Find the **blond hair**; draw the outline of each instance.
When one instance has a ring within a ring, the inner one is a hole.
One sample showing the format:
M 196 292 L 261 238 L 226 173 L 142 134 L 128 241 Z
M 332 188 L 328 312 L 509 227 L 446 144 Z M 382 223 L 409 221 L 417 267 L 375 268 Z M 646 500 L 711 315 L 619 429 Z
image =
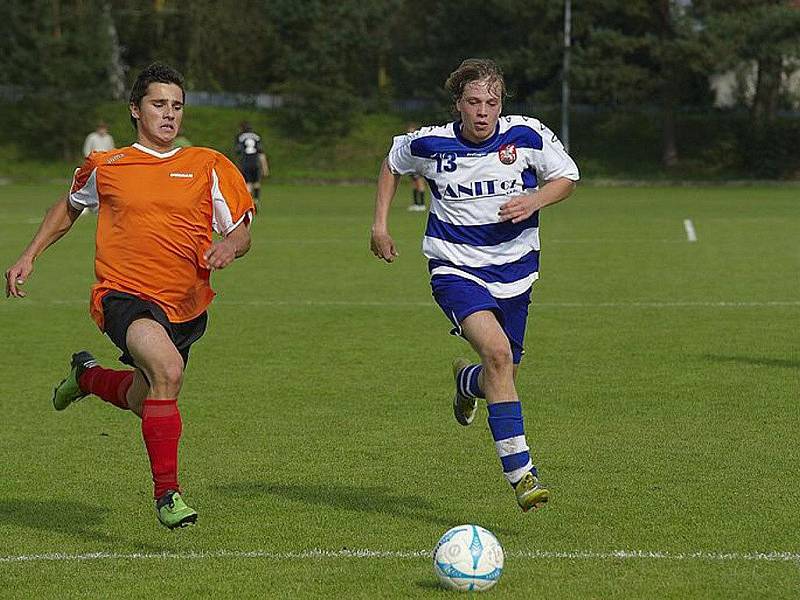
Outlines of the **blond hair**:
M 486 80 L 488 89 L 493 90 L 499 83 L 501 100 L 506 98 L 506 87 L 502 70 L 492 59 L 482 58 L 470 58 L 463 61 L 458 68 L 451 73 L 445 83 L 445 90 L 451 98 L 452 110 L 457 113 L 456 104 L 461 98 L 465 87 L 468 83 Z

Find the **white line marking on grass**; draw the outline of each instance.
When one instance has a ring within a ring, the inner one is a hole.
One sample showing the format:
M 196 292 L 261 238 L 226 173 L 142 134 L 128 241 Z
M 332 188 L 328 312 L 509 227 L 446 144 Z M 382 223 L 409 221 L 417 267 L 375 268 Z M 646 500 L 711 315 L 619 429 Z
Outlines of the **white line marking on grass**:
M 680 553 L 657 551 L 623 550 L 607 552 L 583 551 L 560 552 L 550 551 L 509 552 L 510 557 L 579 560 L 612 560 L 645 559 L 695 561 L 709 561 L 713 562 L 732 561 L 800 562 L 800 553 L 775 551 L 742 553 L 734 552 L 709 552 L 699 551 Z
M 0 556 L 0 563 L 8 562 L 71 561 L 115 560 L 166 560 L 247 559 L 295 560 L 300 559 L 312 560 L 353 558 L 360 559 L 410 559 L 431 556 L 431 551 L 382 551 L 363 549 L 350 549 L 334 550 L 312 549 L 296 552 L 242 551 L 219 550 L 213 551 L 192 551 L 181 553 L 170 552 L 154 553 L 122 553 L 100 552 L 77 554 L 54 553 L 11 556 Z
M 0 563 L 51 562 L 113 560 L 198 560 L 231 559 L 304 560 L 343 559 L 409 559 L 430 558 L 431 550 L 388 551 L 365 549 L 347 549 L 337 550 L 311 549 L 291 552 L 251 551 L 240 551 L 226 550 L 150 553 L 123 553 L 99 552 L 76 554 L 58 553 L 0 556 Z M 678 553 L 661 551 L 629 550 L 601 551 L 511 551 L 506 554 L 509 558 L 526 559 L 590 560 L 602 561 L 609 560 L 631 560 L 635 559 L 722 562 L 800 562 L 800 553 L 776 551 L 743 553 L 739 552 L 699 551 Z
M 687 240 L 690 242 L 696 242 L 697 240 L 696 232 L 693 224 L 690 219 L 685 219 L 683 222 L 685 231 L 687 236 Z

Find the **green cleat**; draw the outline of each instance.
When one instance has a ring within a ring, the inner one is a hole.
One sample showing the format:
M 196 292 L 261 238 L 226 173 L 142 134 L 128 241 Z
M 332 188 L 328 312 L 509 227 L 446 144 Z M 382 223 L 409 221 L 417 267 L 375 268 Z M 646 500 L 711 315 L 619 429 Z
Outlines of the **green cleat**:
M 198 516 L 197 512 L 187 506 L 177 491 L 169 490 L 156 501 L 156 510 L 158 519 L 161 524 L 170 529 L 180 528 L 192 525 L 197 521 Z
M 461 393 L 461 388 L 459 384 L 459 375 L 462 370 L 471 364 L 469 361 L 463 358 L 459 358 L 453 362 L 452 367 L 456 390 L 453 401 L 453 410 L 454 416 L 458 423 L 464 426 L 470 425 L 474 420 L 477 408 L 477 398 L 465 395 Z
M 550 493 L 549 490 L 542 486 L 534 475 L 529 471 L 514 487 L 517 501 L 523 512 L 527 512 L 531 509 L 536 509 L 541 508 L 548 502 Z
M 83 392 L 78 385 L 78 379 L 86 369 L 99 365 L 96 360 L 88 351 L 81 351 L 73 354 L 70 364 L 71 369 L 68 375 L 54 388 L 52 401 L 55 410 L 60 411 L 64 410 L 71 404 L 85 397 L 88 393 Z

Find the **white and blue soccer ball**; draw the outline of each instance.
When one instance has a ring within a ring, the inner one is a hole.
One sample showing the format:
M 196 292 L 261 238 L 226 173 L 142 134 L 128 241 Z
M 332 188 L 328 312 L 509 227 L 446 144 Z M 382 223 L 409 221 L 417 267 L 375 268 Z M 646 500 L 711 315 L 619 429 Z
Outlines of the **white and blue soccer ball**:
M 433 552 L 434 569 L 442 585 L 450 589 L 462 591 L 484 591 L 495 585 L 502 573 L 504 562 L 504 552 L 497 538 L 489 531 L 479 526 L 469 524 L 455 527 L 447 531 L 439 540 Z

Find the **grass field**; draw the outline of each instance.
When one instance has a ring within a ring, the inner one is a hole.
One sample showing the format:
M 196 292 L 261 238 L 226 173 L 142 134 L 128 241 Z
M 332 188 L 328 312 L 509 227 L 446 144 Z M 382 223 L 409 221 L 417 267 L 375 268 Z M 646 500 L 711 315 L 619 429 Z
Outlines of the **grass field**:
M 448 335 L 448 322 L 432 302 L 419 243 L 425 217 L 405 211 L 408 191 L 402 190 L 391 219 L 401 256 L 393 266 L 378 262 L 367 250 L 373 191 L 366 187 L 271 187 L 247 257 L 213 278 L 218 294 L 207 335 L 194 348 L 181 398 L 184 421 L 181 461 L 186 497 L 201 515 L 197 527 L 171 532 L 160 528 L 153 513 L 146 457 L 137 419 L 92 397 L 60 414 L 50 407 L 51 388 L 63 376 L 70 353 L 86 346 L 112 366 L 118 353 L 87 317 L 87 292 L 92 279 L 93 217 L 81 218 L 73 231 L 39 260 L 25 300 L 0 300 L 0 596 L 11 598 L 306 598 L 451 597 L 438 588 L 428 553 L 444 530 L 461 523 L 477 523 L 495 532 L 507 551 L 506 571 L 490 598 L 795 598 L 800 596 L 800 541 L 798 537 L 800 396 L 800 207 L 796 188 L 580 188 L 572 198 L 542 214 L 542 278 L 536 285 L 519 387 L 535 462 L 554 495 L 547 509 L 523 516 L 501 474 L 482 408 L 474 426 L 461 429 L 451 418 L 450 360 L 469 351 L 464 342 Z M 59 185 L 0 187 L 0 262 L 5 269 L 18 256 Z M 692 219 L 698 241 L 689 243 L 683 220 Z

